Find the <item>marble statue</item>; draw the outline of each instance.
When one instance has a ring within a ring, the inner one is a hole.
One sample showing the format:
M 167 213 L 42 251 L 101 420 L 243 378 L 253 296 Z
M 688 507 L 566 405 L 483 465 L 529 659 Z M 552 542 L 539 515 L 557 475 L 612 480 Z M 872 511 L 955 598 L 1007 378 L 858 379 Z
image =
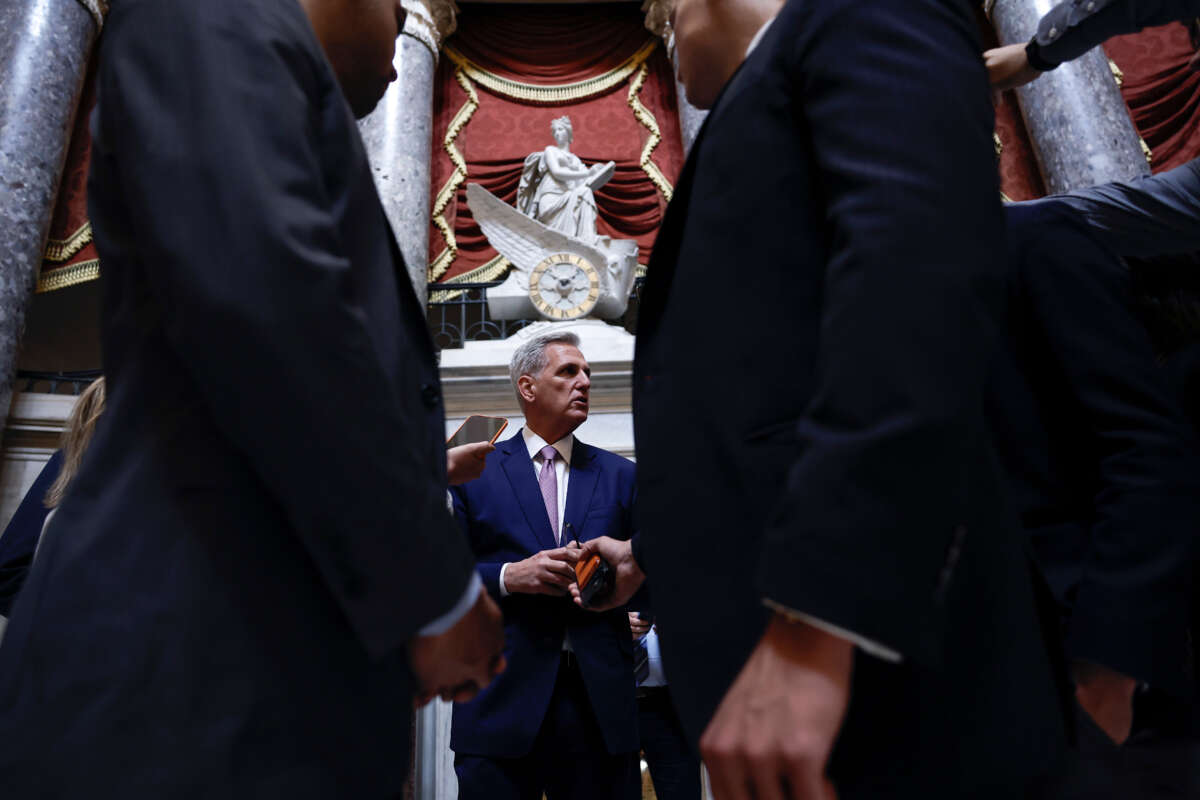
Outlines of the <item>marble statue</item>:
M 467 185 L 468 206 L 490 244 L 515 267 L 503 284 L 488 290 L 489 313 L 493 319 L 518 319 L 536 317 L 560 321 L 594 317 L 613 320 L 624 313 L 636 273 L 638 248 L 634 240 L 616 240 L 596 232 L 597 210 L 593 192 L 611 178 L 616 168 L 612 161 L 587 167 L 570 149 L 574 134 L 568 117 L 557 118 L 550 126 L 556 143 L 526 157 L 514 208 L 477 184 Z
M 597 211 L 593 192 L 608 182 L 616 169 L 613 161 L 588 167 L 570 149 L 573 139 L 573 127 L 569 117 L 563 116 L 552 121 L 551 130 L 555 143 L 538 152 L 530 154 L 525 160 L 519 186 L 516 205 L 519 210 L 550 228 L 589 243 L 597 240 L 596 223 Z

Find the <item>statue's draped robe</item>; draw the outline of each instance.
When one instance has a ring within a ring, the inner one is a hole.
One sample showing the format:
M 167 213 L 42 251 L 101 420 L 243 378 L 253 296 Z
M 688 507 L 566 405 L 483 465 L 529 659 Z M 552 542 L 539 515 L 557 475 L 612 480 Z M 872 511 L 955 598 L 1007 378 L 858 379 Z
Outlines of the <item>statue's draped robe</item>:
M 531 154 L 526 158 L 518 191 L 518 209 L 550 228 L 569 236 L 581 239 L 589 244 L 596 241 L 597 208 L 592 190 L 584 179 L 578 179 L 569 185 L 557 179 L 546 167 L 546 160 L 553 152 L 566 159 L 565 166 L 571 169 L 582 169 L 586 166 L 576 155 L 556 147 L 549 147 L 544 151 Z

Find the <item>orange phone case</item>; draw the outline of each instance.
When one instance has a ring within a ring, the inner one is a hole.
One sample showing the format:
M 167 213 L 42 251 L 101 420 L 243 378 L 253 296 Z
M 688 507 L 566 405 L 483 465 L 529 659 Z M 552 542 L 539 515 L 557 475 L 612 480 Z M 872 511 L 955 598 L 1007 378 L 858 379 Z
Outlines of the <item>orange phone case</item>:
M 585 587 L 595 573 L 601 561 L 599 554 L 593 554 L 590 558 L 585 561 L 576 562 L 575 569 L 577 578 L 577 582 L 580 588 Z

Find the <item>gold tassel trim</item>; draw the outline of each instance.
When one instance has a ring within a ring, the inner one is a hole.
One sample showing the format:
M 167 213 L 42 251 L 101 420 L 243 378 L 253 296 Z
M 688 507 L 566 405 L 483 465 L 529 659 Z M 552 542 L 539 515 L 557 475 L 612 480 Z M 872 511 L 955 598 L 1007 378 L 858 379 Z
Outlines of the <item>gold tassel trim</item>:
M 457 255 L 457 244 L 453 230 L 446 218 L 444 212 L 467 176 L 467 166 L 463 156 L 456 146 L 456 139 L 478 108 L 479 98 L 464 70 L 458 66 L 455 71 L 455 78 L 467 95 L 467 100 L 453 117 L 443 140 L 443 147 L 455 168 L 454 172 L 436 196 L 432 212 L 433 223 L 441 233 L 446 247 L 429 266 L 429 282 L 435 282 L 447 271 Z
M 511 266 L 510 262 L 502 256 L 498 255 L 481 266 L 443 282 L 442 285 L 451 286 L 456 283 L 483 283 L 502 279 Z M 461 291 L 441 290 L 432 292 L 429 298 L 429 303 L 444 303 L 452 301 L 461 295 Z
M 650 135 L 642 149 L 639 165 L 669 203 L 674 193 L 672 185 L 651 158 L 653 152 L 662 139 L 660 129 L 654 116 L 640 101 L 639 95 L 649 72 L 648 64 L 642 63 L 636 77 L 629 87 L 628 104 L 637 120 L 649 131 Z
M 1123 72 L 1117 64 L 1110 58 L 1107 60 L 1110 71 L 1118 88 L 1123 88 L 1125 77 Z
M 619 85 L 640 68 L 658 45 L 658 38 L 650 38 L 639 50 L 618 66 L 600 75 L 581 81 L 557 85 L 538 85 L 515 80 L 498 75 L 483 68 L 471 61 L 450 45 L 443 45 L 443 54 L 472 79 L 491 92 L 506 98 L 524 102 L 544 104 L 560 104 L 582 101 L 606 92 Z
M 89 244 L 93 239 L 93 233 L 90 222 L 85 222 L 81 227 L 65 239 L 49 239 L 44 255 L 44 260 L 54 263 L 62 263 L 68 260 Z
M 100 274 L 99 270 L 100 264 L 99 259 L 92 259 L 66 267 L 44 271 L 39 275 L 35 291 L 37 293 L 43 293 L 58 290 L 97 279 Z

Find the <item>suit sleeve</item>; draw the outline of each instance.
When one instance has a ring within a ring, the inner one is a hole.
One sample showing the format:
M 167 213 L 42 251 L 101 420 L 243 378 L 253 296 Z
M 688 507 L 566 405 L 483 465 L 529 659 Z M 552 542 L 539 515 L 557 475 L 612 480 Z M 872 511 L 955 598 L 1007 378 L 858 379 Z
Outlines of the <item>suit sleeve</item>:
M 965 466 L 979 454 L 984 363 L 995 344 L 999 312 L 1002 223 L 997 179 L 990 148 L 993 117 L 972 22 L 957 4 L 857 2 L 820 4 L 833 14 L 801 21 L 793 61 L 794 100 L 810 133 L 819 186 L 826 203 L 827 248 L 814 391 L 797 429 L 801 448 L 768 524 L 759 584 L 769 605 L 793 610 L 877 644 L 907 660 L 938 663 L 941 651 L 940 616 L 934 589 L 966 512 Z
M 1080 214 L 1096 237 L 1115 253 L 1127 257 L 1151 257 L 1200 251 L 1200 163 L 1193 160 L 1165 172 L 1129 181 L 1107 183 L 1041 199 L 1026 202 L 1033 205 L 1066 206 Z
M 453 609 L 470 580 L 471 557 L 446 508 L 444 471 L 429 460 L 429 416 L 417 396 L 398 396 L 370 338 L 365 311 L 352 299 L 351 273 L 321 173 L 339 166 L 322 163 L 317 146 L 317 116 L 323 103 L 344 102 L 330 81 L 311 33 L 295 7 L 240 4 L 235 14 L 206 13 L 201 4 L 147 3 L 128 4 L 110 19 L 100 77 L 100 127 L 116 164 L 156 305 L 162 310 L 166 334 L 224 435 L 244 454 L 268 489 L 365 648 L 373 658 L 395 652 L 426 623 Z M 420 341 L 407 343 L 409 380 L 419 372 Z
M 1200 0 L 1066 0 L 1053 8 L 1040 21 L 1033 40 L 1040 60 L 1055 66 L 1074 59 L 1114 36 L 1138 32 L 1144 28 L 1188 19 L 1200 15 Z
M 479 576 L 482 580 L 483 587 L 497 603 L 506 595 L 500 591 L 500 576 L 505 562 L 485 562 L 481 561 L 476 563 L 476 569 Z M 466 490 L 457 486 L 450 489 L 454 517 L 457 521 L 467 541 L 471 542 L 471 528 L 470 515 L 468 509 L 468 494 Z
M 1041 336 L 1034 339 L 1048 348 L 1091 435 L 1093 445 L 1088 455 L 1098 463 L 1093 519 L 1082 576 L 1068 628 L 1068 651 L 1072 656 L 1099 663 L 1164 689 L 1184 689 L 1188 590 L 1200 508 L 1195 435 L 1173 399 L 1166 373 L 1157 367 L 1149 338 L 1132 312 L 1127 270 L 1066 213 L 1049 217 L 1015 210 L 1009 217 L 1014 236 L 1033 250 L 1020 258 L 1020 304 L 1030 309 Z M 1037 233 L 1053 229 L 1055 236 Z

